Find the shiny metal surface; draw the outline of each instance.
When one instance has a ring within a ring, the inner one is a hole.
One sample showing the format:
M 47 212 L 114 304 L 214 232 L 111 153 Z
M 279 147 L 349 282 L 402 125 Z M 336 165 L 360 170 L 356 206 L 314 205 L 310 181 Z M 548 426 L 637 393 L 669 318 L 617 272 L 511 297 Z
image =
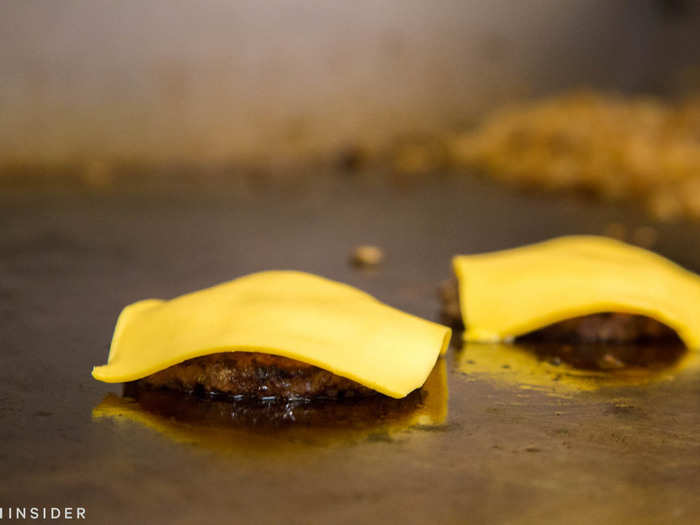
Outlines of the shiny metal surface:
M 697 523 L 700 516 L 700 371 L 684 364 L 645 384 L 619 382 L 588 389 L 564 389 L 544 381 L 530 389 L 497 374 L 469 371 L 469 352 L 455 337 L 444 368 L 447 393 L 444 420 L 400 418 L 357 429 L 333 429 L 333 439 L 316 439 L 312 421 L 297 434 L 236 430 L 236 439 L 218 434 L 215 447 L 191 426 L 167 419 L 158 427 L 147 418 L 95 414 L 122 389 L 91 380 L 91 366 L 104 362 L 115 318 L 123 304 L 145 297 L 169 297 L 256 270 L 293 267 L 354 284 L 392 305 L 431 319 L 438 319 L 437 283 L 448 276 L 451 255 L 506 247 L 567 233 L 601 233 L 611 220 L 637 227 L 650 221 L 636 209 L 618 209 L 577 199 L 515 193 L 476 178 L 444 176 L 410 179 L 374 174 L 322 173 L 274 178 L 244 175 L 149 177 L 130 177 L 112 186 L 86 187 L 57 179 L 0 186 L 0 410 L 0 505 L 81 505 L 94 523 L 190 523 L 204 520 L 243 523 Z M 696 270 L 700 269 L 699 225 L 659 226 L 659 251 Z M 377 244 L 386 251 L 386 262 L 374 271 L 358 271 L 346 262 L 356 244 Z M 166 427 L 173 425 L 191 436 L 176 440 Z M 517 365 L 515 358 L 501 352 L 502 365 Z

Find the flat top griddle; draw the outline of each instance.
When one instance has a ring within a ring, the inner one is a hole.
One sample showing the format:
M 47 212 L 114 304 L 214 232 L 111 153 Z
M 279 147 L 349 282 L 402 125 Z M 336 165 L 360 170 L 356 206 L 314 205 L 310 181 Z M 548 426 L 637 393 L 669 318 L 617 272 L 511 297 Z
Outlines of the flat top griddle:
M 116 315 L 125 304 L 147 297 L 167 298 L 254 271 L 285 268 L 305 270 L 355 285 L 389 304 L 427 318 L 438 320 L 437 283 L 450 275 L 450 256 L 515 246 L 562 234 L 602 232 L 611 220 L 633 226 L 653 224 L 639 209 L 598 203 L 582 198 L 518 192 L 471 176 L 396 177 L 380 173 L 346 173 L 320 169 L 316 174 L 247 175 L 185 174 L 124 177 L 115 185 L 93 188 L 59 179 L 3 182 L 0 188 L 0 438 L 0 505 L 85 506 L 88 519 L 98 523 L 190 523 L 205 520 L 241 523 L 647 523 L 697 523 L 700 518 L 700 373 L 680 372 L 669 379 L 643 386 L 623 385 L 562 396 L 463 373 L 460 337 L 456 336 L 446 360 L 447 420 L 437 425 L 408 423 L 406 428 L 334 429 L 332 440 L 314 440 L 313 421 L 300 433 L 242 431 L 229 443 L 215 449 L 205 440 L 177 440 L 153 427 L 127 418 L 93 419 L 93 410 L 110 394 L 121 394 L 121 387 L 92 381 L 90 367 L 105 362 Z M 700 269 L 700 224 L 660 225 L 657 250 L 692 269 Z M 377 244 L 386 251 L 386 263 L 374 271 L 359 271 L 346 263 L 351 248 L 358 244 Z

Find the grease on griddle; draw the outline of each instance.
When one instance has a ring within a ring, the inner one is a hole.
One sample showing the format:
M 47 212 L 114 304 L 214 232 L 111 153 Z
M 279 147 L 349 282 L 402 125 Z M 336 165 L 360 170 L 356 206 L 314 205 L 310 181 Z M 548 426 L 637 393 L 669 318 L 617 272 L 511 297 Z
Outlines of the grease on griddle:
M 264 431 L 279 430 L 293 425 L 312 426 L 319 428 L 359 428 L 382 421 L 403 417 L 422 405 L 427 393 L 417 390 L 400 400 L 378 395 L 368 398 L 348 400 L 325 399 L 243 398 L 236 399 L 222 395 L 211 395 L 201 392 L 186 393 L 165 389 L 152 389 L 136 383 L 127 383 L 124 388 L 124 396 L 134 400 L 138 406 L 149 413 L 188 424 L 236 427 Z
M 584 345 L 563 345 L 559 343 L 467 343 L 457 355 L 457 368 L 472 380 L 483 380 L 522 389 L 539 391 L 552 395 L 569 396 L 582 391 L 592 391 L 604 388 L 616 388 L 635 387 L 670 379 L 685 370 L 700 368 L 700 355 L 695 352 L 687 352 L 676 347 L 648 346 L 648 355 L 640 346 L 600 344 Z M 636 356 L 620 367 L 604 368 L 599 365 L 597 359 L 616 359 L 623 348 Z M 571 348 L 571 361 L 585 365 L 580 368 L 565 360 L 567 348 Z M 582 358 L 591 361 L 581 363 Z M 659 361 L 658 356 L 666 356 Z
M 387 436 L 391 439 L 409 429 L 433 431 L 444 426 L 447 416 L 447 384 L 445 359 L 439 359 L 422 388 L 401 399 L 395 399 L 384 396 L 339 400 L 322 399 L 306 400 L 274 399 L 270 400 L 250 398 L 242 399 L 160 389 L 145 388 L 137 383 L 125 384 L 124 398 L 110 393 L 93 410 L 93 419 L 109 418 L 118 421 L 131 421 L 152 429 L 176 442 L 188 444 L 228 454 L 254 453 L 271 454 L 285 453 L 312 445 L 328 446 L 356 443 L 378 435 Z

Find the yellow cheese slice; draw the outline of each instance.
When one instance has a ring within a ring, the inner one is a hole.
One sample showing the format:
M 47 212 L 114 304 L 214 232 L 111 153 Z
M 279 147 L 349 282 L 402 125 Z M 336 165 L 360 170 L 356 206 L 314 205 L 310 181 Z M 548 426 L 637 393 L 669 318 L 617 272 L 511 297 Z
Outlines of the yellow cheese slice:
M 457 256 L 453 260 L 453 267 L 459 282 L 460 305 L 466 329 L 464 336 L 465 340 L 486 342 L 503 341 L 569 318 L 603 312 L 619 312 L 649 316 L 674 329 L 688 348 L 700 349 L 700 277 L 656 254 L 609 238 L 590 236 L 569 236 L 515 249 L 476 255 Z
M 445 352 L 451 335 L 449 328 L 408 314 L 383 304 L 371 296 L 350 286 L 305 273 L 292 271 L 271 271 L 253 274 L 167 301 L 149 299 L 127 306 L 118 317 L 107 365 L 94 367 L 93 378 L 109 383 L 133 381 L 192 358 L 225 351 L 255 351 L 291 358 L 322 368 L 395 398 L 400 398 L 423 385 L 439 355 Z

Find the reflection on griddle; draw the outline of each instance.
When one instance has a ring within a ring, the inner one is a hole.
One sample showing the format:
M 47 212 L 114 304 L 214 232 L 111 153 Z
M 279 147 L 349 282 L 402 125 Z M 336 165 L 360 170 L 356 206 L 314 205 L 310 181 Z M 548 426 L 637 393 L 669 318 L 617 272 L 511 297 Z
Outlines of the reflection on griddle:
M 457 367 L 474 379 L 489 380 L 526 389 L 532 389 L 554 394 L 569 394 L 579 391 L 590 391 L 608 387 L 638 386 L 672 378 L 683 369 L 700 366 L 700 358 L 696 352 L 688 352 L 680 345 L 631 345 L 593 344 L 563 345 L 559 343 L 518 343 L 512 344 L 497 343 L 493 344 L 466 343 L 457 356 Z M 615 366 L 605 367 L 600 364 L 614 359 Z M 622 359 L 626 360 L 623 366 L 617 366 Z
M 376 438 L 389 439 L 391 435 L 412 428 L 428 429 L 442 425 L 447 417 L 447 391 L 445 359 L 440 359 L 431 373 L 423 388 L 402 399 L 394 399 L 379 395 L 353 401 L 318 400 L 314 401 L 263 401 L 205 398 L 173 391 L 141 389 L 133 385 L 126 386 L 124 398 L 110 393 L 93 410 L 93 419 L 100 419 L 106 417 L 137 422 L 155 430 L 177 442 L 195 444 L 205 448 L 228 452 L 243 448 L 264 450 L 294 443 L 319 444 L 344 443 Z

